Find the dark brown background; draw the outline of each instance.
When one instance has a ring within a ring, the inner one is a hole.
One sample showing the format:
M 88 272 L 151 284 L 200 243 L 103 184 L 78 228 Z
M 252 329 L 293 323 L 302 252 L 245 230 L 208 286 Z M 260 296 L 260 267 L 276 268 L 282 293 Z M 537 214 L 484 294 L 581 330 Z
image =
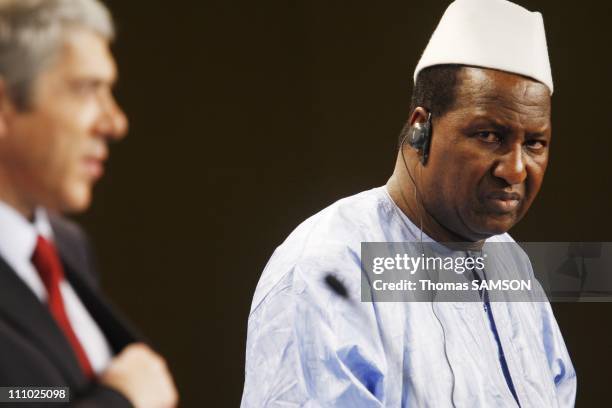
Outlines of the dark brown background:
M 106 178 L 98 185 L 93 209 L 79 219 L 95 240 L 108 293 L 169 359 L 186 407 L 238 407 L 242 391 L 247 317 L 257 279 L 272 251 L 300 221 L 339 198 L 385 183 L 394 164 L 396 137 L 407 115 L 414 66 L 448 1 L 394 2 L 306 0 L 298 2 L 255 2 L 247 0 L 135 2 L 108 0 L 119 27 L 119 39 L 115 47 L 121 75 L 117 96 L 131 119 L 130 136 L 114 149 Z M 612 146 L 609 97 L 612 89 L 609 46 L 611 5 L 606 1 L 559 2 L 553 1 L 518 1 L 524 6 L 544 12 L 555 83 L 553 103 L 554 140 L 551 162 L 543 191 L 526 219 L 512 232 L 516 239 L 536 241 L 612 241 L 610 152 Z M 579 376 L 578 407 L 599 406 L 608 399 L 610 387 L 612 303 L 560 304 L 553 305 Z

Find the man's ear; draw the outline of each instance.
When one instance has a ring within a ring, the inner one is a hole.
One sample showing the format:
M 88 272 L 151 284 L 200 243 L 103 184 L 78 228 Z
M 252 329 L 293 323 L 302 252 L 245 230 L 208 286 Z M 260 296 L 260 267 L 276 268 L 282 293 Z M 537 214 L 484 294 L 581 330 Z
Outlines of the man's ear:
M 410 126 L 412 126 L 416 123 L 423 123 L 427 122 L 429 116 L 428 111 L 424 108 L 420 106 L 417 106 L 413 111 L 410 116 L 409 121 Z

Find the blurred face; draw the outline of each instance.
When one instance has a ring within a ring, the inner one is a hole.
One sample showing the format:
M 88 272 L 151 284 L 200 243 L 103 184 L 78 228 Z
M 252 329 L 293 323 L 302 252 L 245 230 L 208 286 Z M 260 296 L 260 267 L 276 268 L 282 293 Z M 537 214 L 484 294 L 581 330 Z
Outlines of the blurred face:
M 124 137 L 127 129 L 126 117 L 115 102 L 111 90 L 116 78 L 116 68 L 106 40 L 92 31 L 74 28 L 66 32 L 65 41 L 51 65 L 39 75 L 33 85 L 31 102 L 28 109 L 19 112 L 12 104 L 4 91 L 2 105 L 2 131 L 0 135 L 0 159 L 2 176 L 6 183 L 5 187 L 0 186 L 0 190 L 5 196 L 10 184 L 12 198 L 21 210 L 28 211 L 39 205 L 65 212 L 77 212 L 86 209 L 90 204 L 92 186 L 104 173 L 104 163 L 108 157 L 108 141 Z
M 442 117 L 433 118 L 432 127 L 433 131 L 430 157 L 428 163 L 422 169 L 419 185 L 425 207 L 441 225 L 463 238 L 474 242 L 507 231 L 524 216 L 539 191 L 547 167 L 551 134 L 549 90 L 545 85 L 524 77 L 493 70 L 466 67 L 462 70 L 455 106 Z

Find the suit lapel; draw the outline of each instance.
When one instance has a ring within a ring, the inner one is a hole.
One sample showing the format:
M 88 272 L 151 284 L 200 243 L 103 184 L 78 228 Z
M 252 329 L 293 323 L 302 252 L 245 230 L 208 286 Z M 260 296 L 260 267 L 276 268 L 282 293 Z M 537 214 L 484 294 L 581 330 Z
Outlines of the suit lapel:
M 0 288 L 2 288 L 2 296 L 0 296 L 0 315 L 9 324 L 33 343 L 35 347 L 43 352 L 49 359 L 54 361 L 56 367 L 63 373 L 69 384 L 81 385 L 85 380 L 78 362 L 71 347 L 46 307 L 17 275 L 7 263 L 0 256 Z
M 120 314 L 109 303 L 95 284 L 92 272 L 85 256 L 77 251 L 77 247 L 82 249 L 82 243 L 77 243 L 67 234 L 63 233 L 63 229 L 55 227 L 54 232 L 56 245 L 65 269 L 66 277 L 93 318 L 101 329 L 114 352 L 118 353 L 128 344 L 142 339 Z
M 89 282 L 82 278 L 81 274 L 76 273 L 72 266 L 66 263 L 66 275 L 69 281 L 90 314 L 101 329 L 112 348 L 114 353 L 118 353 L 127 345 L 136 341 L 137 336 L 134 331 L 120 315 L 112 307 L 99 291 L 90 285 Z

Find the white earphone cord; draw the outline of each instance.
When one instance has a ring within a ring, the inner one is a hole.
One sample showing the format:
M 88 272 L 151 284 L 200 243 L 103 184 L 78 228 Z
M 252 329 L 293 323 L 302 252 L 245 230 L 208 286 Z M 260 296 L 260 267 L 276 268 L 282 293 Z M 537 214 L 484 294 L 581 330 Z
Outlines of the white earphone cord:
M 434 295 L 431 304 L 432 312 L 439 324 L 443 334 L 444 350 L 445 358 L 452 375 L 451 402 L 453 408 L 457 408 L 454 400 L 455 394 L 455 375 L 454 370 L 450 362 L 448 355 L 446 336 L 446 331 L 439 317 L 436 312 L 434 305 L 437 294 L 437 291 L 434 291 Z M 414 186 L 414 191 L 415 201 L 420 201 L 422 207 L 426 212 L 422 199 L 422 195 L 421 195 L 414 178 L 409 170 L 403 149 L 408 133 L 403 138 L 400 147 L 400 152 L 406 171 Z M 423 237 L 423 222 L 421 213 L 418 212 L 419 219 L 420 241 L 421 250 L 424 254 Z M 403 201 L 407 208 L 409 207 L 408 202 L 401 187 L 398 180 L 396 180 L 399 191 Z

